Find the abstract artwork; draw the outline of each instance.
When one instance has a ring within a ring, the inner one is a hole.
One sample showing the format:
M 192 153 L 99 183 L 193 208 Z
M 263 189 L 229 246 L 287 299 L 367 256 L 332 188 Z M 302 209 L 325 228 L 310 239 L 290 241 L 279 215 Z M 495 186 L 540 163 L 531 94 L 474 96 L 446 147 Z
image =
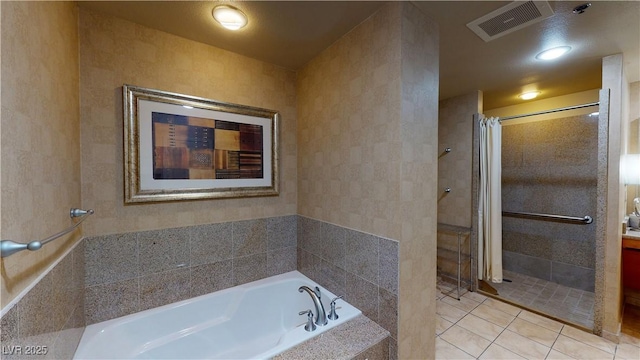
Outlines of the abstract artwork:
M 278 114 L 274 111 L 239 105 L 218 102 L 206 99 L 125 85 L 123 91 L 125 106 L 125 172 L 126 176 L 125 203 L 203 199 L 250 196 L 278 195 L 277 176 L 277 132 Z

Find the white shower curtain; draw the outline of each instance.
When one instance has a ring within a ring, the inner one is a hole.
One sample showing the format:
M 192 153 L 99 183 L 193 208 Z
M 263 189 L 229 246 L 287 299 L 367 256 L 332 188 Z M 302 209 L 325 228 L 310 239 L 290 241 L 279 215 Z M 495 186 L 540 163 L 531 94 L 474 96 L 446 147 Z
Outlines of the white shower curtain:
M 502 218 L 501 195 L 501 125 L 499 119 L 494 117 L 486 119 L 480 119 L 480 174 L 478 219 L 478 275 L 480 279 L 497 283 L 501 283 L 503 279 L 502 266 Z

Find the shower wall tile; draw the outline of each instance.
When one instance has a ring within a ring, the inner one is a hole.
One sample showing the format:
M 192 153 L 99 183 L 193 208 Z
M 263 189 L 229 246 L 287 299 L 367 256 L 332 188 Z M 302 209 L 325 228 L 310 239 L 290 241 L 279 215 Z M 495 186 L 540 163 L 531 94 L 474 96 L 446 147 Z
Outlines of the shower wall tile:
M 84 262 L 86 270 L 83 286 L 86 304 L 85 315 L 87 324 L 103 321 L 162 305 L 205 294 L 266 277 L 296 270 L 298 261 L 297 246 L 297 215 L 201 225 L 178 228 L 99 236 L 85 239 L 84 251 L 77 262 Z M 274 247 L 268 251 L 268 244 Z M 238 256 L 247 253 L 251 255 Z
M 595 246 L 595 238 L 586 238 L 575 240 L 566 239 L 560 236 L 554 240 L 552 247 L 552 255 L 551 260 L 555 262 L 560 262 L 575 266 L 595 269 L 591 266 L 595 263 L 595 254 L 594 250 Z
M 84 255 L 86 267 L 85 284 L 88 286 L 134 278 L 138 276 L 138 248 L 137 235 L 134 233 L 118 234 L 88 238 L 83 241 L 85 249 Z
M 541 121 L 504 126 L 502 151 L 503 157 L 502 179 L 503 199 L 503 211 L 542 213 L 575 216 L 592 216 L 595 222 L 588 225 L 572 224 L 524 219 L 503 218 L 503 249 L 507 251 L 538 259 L 530 259 L 516 267 L 511 267 L 516 271 L 524 271 L 526 275 L 556 279 L 566 285 L 570 286 L 564 272 L 555 273 L 555 267 L 547 273 L 547 265 L 543 269 L 535 269 L 535 262 L 541 263 L 545 259 L 547 264 L 559 262 L 580 268 L 595 269 L 597 208 L 598 119 L 585 115 L 554 118 L 554 121 Z M 585 287 L 576 278 L 575 286 Z
M 543 258 L 529 256 L 509 251 L 503 251 L 503 269 L 545 280 L 551 280 L 551 261 Z
M 551 260 L 553 253 L 553 239 L 544 235 L 524 233 L 520 231 L 513 231 L 508 229 L 506 225 L 504 226 L 503 233 L 503 251 L 508 251 L 534 257 L 545 258 Z M 510 222 L 510 220 L 505 220 L 502 224 L 506 224 Z
M 595 291 L 595 269 L 581 267 L 554 261 L 552 264 L 551 280 L 556 283 L 577 289 L 593 292 Z

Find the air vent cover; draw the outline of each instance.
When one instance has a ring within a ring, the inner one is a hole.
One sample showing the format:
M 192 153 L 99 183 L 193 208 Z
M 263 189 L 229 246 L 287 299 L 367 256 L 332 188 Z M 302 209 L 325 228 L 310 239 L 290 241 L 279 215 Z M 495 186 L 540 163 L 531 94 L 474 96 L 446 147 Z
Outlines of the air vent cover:
M 486 42 L 490 41 L 523 28 L 552 16 L 553 11 L 547 1 L 515 1 L 486 15 L 467 24 L 470 29 Z

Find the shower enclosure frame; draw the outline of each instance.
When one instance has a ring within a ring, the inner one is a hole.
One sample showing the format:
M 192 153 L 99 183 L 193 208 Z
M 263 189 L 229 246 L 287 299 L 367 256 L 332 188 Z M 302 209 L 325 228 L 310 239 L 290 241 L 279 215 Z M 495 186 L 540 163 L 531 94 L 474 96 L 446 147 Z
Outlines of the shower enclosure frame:
M 607 176 L 608 160 L 609 116 L 610 94 L 609 89 L 600 89 L 599 94 L 599 102 L 584 104 L 566 108 L 556 109 L 525 115 L 527 116 L 538 115 L 598 105 L 599 106 L 597 143 L 598 147 L 597 154 L 598 158 L 597 173 L 597 208 L 595 224 L 596 228 L 595 250 L 595 275 L 594 320 L 593 328 L 588 330 L 601 337 L 604 317 L 604 301 L 605 255 L 607 212 L 608 180 Z M 470 245 L 472 254 L 478 254 L 478 226 L 479 182 L 479 120 L 482 114 L 476 113 L 473 117 L 472 192 L 472 221 Z M 528 307 L 523 305 L 511 302 L 513 304 L 539 314 L 551 317 L 564 323 L 576 325 L 570 322 Z M 477 275 L 471 278 L 471 291 L 479 291 Z M 475 256 L 471 256 L 471 269 L 477 269 L 478 264 Z M 521 114 L 520 116 L 506 117 L 502 120 L 508 120 L 526 116 Z M 492 294 L 485 294 L 494 297 Z

